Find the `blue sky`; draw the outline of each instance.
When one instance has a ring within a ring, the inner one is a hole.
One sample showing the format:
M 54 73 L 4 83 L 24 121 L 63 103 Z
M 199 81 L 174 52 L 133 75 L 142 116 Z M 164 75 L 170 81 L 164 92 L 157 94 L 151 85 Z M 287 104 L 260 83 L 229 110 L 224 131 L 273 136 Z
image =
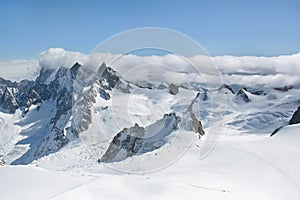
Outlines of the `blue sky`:
M 90 0 L 83 1 L 69 0 L 19 1 L 13 0 L 0 0 L 0 60 L 36 58 L 40 52 L 52 47 L 61 47 L 73 51 L 88 53 L 100 42 L 112 35 L 128 29 L 143 27 L 161 27 L 173 29 L 186 34 L 198 42 L 212 55 L 260 55 L 269 56 L 295 53 L 300 52 L 300 0 L 212 0 L 203 1 L 189 0 L 182 1 L 174 0 L 153 0 L 149 1 L 125 0 L 94 1 Z

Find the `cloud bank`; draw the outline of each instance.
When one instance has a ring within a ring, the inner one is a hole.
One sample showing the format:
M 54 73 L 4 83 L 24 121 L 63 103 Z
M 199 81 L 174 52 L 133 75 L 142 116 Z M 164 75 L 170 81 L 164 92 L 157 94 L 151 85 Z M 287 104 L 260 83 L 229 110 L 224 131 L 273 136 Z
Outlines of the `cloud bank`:
M 60 48 L 52 48 L 41 53 L 38 61 L 34 60 L 26 61 L 0 61 L 0 76 L 10 79 L 20 79 L 20 77 L 29 79 L 33 79 L 37 74 L 39 67 L 53 68 L 62 67 L 71 67 L 74 63 L 78 62 L 87 66 L 97 68 L 104 62 L 112 67 L 122 75 L 126 76 L 130 79 L 141 79 L 146 78 L 155 79 L 159 78 L 166 81 L 179 83 L 188 79 L 192 80 L 214 82 L 220 73 L 223 81 L 228 84 L 242 84 L 252 86 L 259 84 L 264 84 L 268 86 L 273 86 L 292 85 L 300 83 L 300 53 L 291 55 L 285 55 L 274 57 L 240 56 L 222 56 L 210 57 L 201 55 L 190 57 L 186 57 L 175 55 L 151 56 L 124 55 L 105 53 L 97 53 L 88 55 L 77 52 L 68 51 Z
M 274 86 L 291 85 L 300 83 L 300 53 L 290 55 L 285 55 L 274 57 L 267 57 L 245 56 L 238 57 L 232 56 L 218 56 L 213 58 L 214 61 L 219 68 L 223 75 L 223 79 L 229 83 L 236 83 L 248 85 L 262 84 Z
M 14 81 L 20 81 L 23 79 L 34 80 L 38 75 L 40 68 L 39 64 L 37 60 L 15 60 L 11 61 L 0 61 L 0 77 L 1 77 Z

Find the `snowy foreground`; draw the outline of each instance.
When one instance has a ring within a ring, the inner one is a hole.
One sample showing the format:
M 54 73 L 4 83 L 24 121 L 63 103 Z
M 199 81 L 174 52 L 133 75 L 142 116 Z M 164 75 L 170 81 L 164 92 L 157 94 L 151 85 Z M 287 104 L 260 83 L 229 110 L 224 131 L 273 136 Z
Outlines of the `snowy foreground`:
M 247 199 L 276 200 L 287 199 L 291 200 L 300 198 L 300 162 L 299 158 L 300 150 L 300 144 L 299 125 L 293 125 L 282 129 L 279 133 L 272 137 L 265 134 L 237 134 L 229 130 L 225 130 L 218 143 L 210 155 L 203 159 L 199 159 L 199 150 L 195 142 L 186 154 L 172 165 L 156 172 L 144 174 L 129 174 L 117 172 L 101 164 L 96 164 L 87 152 L 86 156 L 76 154 L 76 149 L 66 147 L 57 153 L 26 166 L 0 166 L 1 183 L 0 192 L 0 199 L 6 200 L 15 199 L 73 199 L 161 199 L 231 199 Z

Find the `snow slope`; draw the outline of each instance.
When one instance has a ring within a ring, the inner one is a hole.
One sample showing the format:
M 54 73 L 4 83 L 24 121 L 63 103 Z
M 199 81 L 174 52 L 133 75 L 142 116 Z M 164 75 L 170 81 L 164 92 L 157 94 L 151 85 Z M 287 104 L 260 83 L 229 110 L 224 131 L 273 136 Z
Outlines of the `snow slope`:
M 1 181 L 0 194 L 0 199 L 57 199 L 132 199 L 181 199 L 185 198 L 194 199 L 226 199 L 230 200 L 251 199 L 264 200 L 268 199 L 277 200 L 288 199 L 292 200 L 300 198 L 299 188 L 300 182 L 300 162 L 298 158 L 300 151 L 299 147 L 300 143 L 299 124 L 282 129 L 279 134 L 271 138 L 266 135 L 258 134 L 238 136 L 232 134 L 227 129 L 212 153 L 204 159 L 199 159 L 198 143 L 194 143 L 189 151 L 177 162 L 167 168 L 148 174 L 125 174 L 114 171 L 102 165 L 93 165 L 91 160 L 85 160 L 86 167 L 74 166 L 70 168 L 58 169 L 56 165 L 69 164 L 67 159 L 56 164 L 54 159 L 61 159 L 52 157 L 36 163 L 39 167 L 32 165 L 24 167 L 19 166 L 15 167 L 8 166 L 0 167 L 0 176 L 5 182 Z M 63 149 L 69 156 L 72 149 Z M 68 160 L 74 160 L 71 155 Z M 49 169 L 42 169 L 45 165 Z

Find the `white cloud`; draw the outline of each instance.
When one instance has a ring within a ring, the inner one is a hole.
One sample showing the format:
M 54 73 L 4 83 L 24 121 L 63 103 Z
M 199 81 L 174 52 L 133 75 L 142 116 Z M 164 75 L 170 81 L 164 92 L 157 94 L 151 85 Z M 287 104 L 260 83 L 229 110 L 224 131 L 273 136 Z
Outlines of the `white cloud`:
M 14 81 L 19 81 L 23 79 L 33 80 L 38 76 L 40 67 L 37 60 L 15 60 L 11 61 L 0 61 L 0 77 Z
M 74 52 L 65 50 L 61 48 L 51 48 L 41 53 L 39 59 L 39 65 L 42 67 L 49 68 L 68 67 L 66 68 L 70 67 L 77 62 L 81 63 L 85 62 L 86 58 L 86 55 L 78 52 Z
M 262 74 L 272 74 L 281 73 L 285 74 L 294 75 L 295 71 L 299 76 L 300 72 L 300 53 L 292 55 L 287 55 L 275 57 L 267 57 L 245 56 L 238 57 L 230 56 L 218 56 L 213 58 L 214 61 L 223 73 L 233 73 L 242 72 Z
M 290 55 L 284 55 L 276 57 L 266 57 L 244 56 L 239 57 L 231 56 L 218 56 L 213 58 L 214 61 L 219 68 L 222 73 L 227 74 L 233 74 L 231 75 L 223 75 L 224 82 L 230 83 L 238 83 L 248 85 L 264 84 L 273 86 L 292 85 L 300 82 L 300 53 L 296 54 Z
M 279 86 L 300 83 L 300 53 L 292 55 L 285 55 L 276 57 L 238 56 L 222 56 L 210 57 L 201 55 L 190 57 L 184 57 L 175 55 L 155 56 L 117 55 L 119 54 L 100 53 L 88 55 L 77 52 L 73 52 L 58 48 L 52 48 L 41 53 L 38 61 L 34 60 L 22 61 L 0 61 L 0 76 L 10 79 L 18 80 L 22 77 L 30 79 L 36 77 L 39 66 L 51 68 L 64 67 L 71 67 L 74 63 L 78 62 L 86 66 L 98 68 L 102 62 L 105 62 L 121 74 L 131 79 L 157 79 L 161 81 L 167 81 L 182 82 L 183 79 L 207 81 L 209 82 L 219 80 L 216 76 L 221 72 L 223 81 L 229 84 L 242 84 L 249 85 L 264 84 L 274 86 Z M 197 76 L 198 72 L 202 76 Z

